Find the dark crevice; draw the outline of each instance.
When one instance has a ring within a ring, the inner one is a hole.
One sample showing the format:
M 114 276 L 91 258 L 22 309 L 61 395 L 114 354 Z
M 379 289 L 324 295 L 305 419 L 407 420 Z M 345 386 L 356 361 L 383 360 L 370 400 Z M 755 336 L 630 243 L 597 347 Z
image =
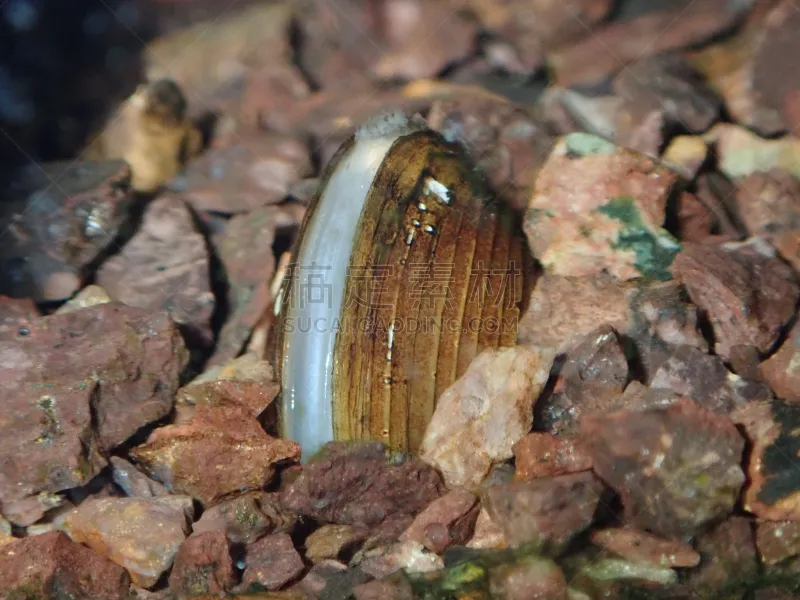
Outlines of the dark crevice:
M 290 60 L 292 64 L 303 78 L 312 92 L 320 91 L 322 87 L 320 84 L 303 63 L 302 54 L 303 48 L 305 41 L 305 35 L 297 18 L 292 18 L 289 24 L 289 29 L 288 33 L 290 50 Z

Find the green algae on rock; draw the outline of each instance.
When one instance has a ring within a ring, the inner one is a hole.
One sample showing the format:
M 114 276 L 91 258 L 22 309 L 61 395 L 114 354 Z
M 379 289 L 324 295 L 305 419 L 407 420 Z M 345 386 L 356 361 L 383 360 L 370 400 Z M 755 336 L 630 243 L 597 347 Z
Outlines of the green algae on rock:
M 678 174 L 652 157 L 611 143 L 601 137 L 585 133 L 574 133 L 563 137 L 557 142 L 537 177 L 525 217 L 524 226 L 530 249 L 549 273 L 570 276 L 587 276 L 606 272 L 621 280 L 645 277 L 658 280 L 671 279 L 668 268 L 681 246 L 663 227 L 666 216 L 666 204 L 679 179 Z

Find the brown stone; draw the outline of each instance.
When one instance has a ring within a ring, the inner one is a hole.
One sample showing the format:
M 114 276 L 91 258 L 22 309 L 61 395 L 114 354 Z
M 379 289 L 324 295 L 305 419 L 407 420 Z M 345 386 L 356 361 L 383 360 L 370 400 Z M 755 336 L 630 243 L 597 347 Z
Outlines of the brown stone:
M 89 481 L 106 464 L 99 450 L 109 450 L 126 440 L 141 427 L 167 415 L 171 409 L 180 371 L 185 363 L 185 353 L 180 333 L 165 313 L 149 314 L 142 310 L 115 303 L 100 305 L 34 321 L 23 329 L 0 339 L 0 352 L 6 359 L 0 370 L 1 395 L 4 408 L 0 415 L 0 501 L 8 503 L 43 492 L 54 492 L 79 486 Z
M 588 85 L 600 82 L 611 73 L 637 59 L 648 55 L 698 44 L 725 30 L 737 22 L 745 11 L 733 6 L 725 0 L 713 0 L 651 12 L 628 20 L 614 22 L 594 31 L 580 42 L 566 46 L 549 55 L 550 63 L 555 72 L 557 84 L 566 87 L 582 84 Z
M 287 534 L 274 534 L 263 538 L 249 545 L 246 550 L 245 569 L 240 589 L 246 590 L 254 584 L 262 586 L 268 590 L 277 590 L 298 577 L 304 569 L 304 564 L 300 556 L 295 549 L 291 537 Z
M 756 525 L 756 545 L 762 561 L 765 565 L 774 565 L 786 560 L 800 555 L 800 521 L 758 521 Z
M 531 429 L 534 403 L 547 381 L 555 354 L 551 348 L 515 346 L 503 349 L 486 350 L 473 359 L 466 372 L 440 396 L 419 450 L 420 458 L 440 469 L 449 488 L 460 486 L 475 490 L 488 475 L 492 464 L 509 459 L 513 456 L 513 445 Z
M 744 441 L 730 418 L 701 408 L 690 399 L 683 399 L 663 408 L 585 415 L 581 422 L 581 447 L 591 456 L 594 472 L 619 493 L 626 511 L 626 520 L 636 526 L 666 536 L 689 534 L 705 523 L 727 515 L 732 511 L 745 480 L 740 464 L 744 448 Z
M 165 194 L 147 205 L 140 229 L 120 252 L 105 262 L 97 273 L 97 281 L 114 300 L 153 312 L 163 310 L 181 327 L 189 342 L 206 346 L 212 343 L 211 317 L 215 307 L 215 299 L 211 289 L 209 262 L 204 238 L 196 229 L 190 212 L 182 200 Z
M 549 157 L 537 176 L 524 221 L 524 228 L 531 250 L 547 271 L 556 275 L 577 276 L 595 275 L 605 272 L 623 280 L 644 276 L 660 280 L 671 279 L 667 269 L 680 246 L 674 238 L 662 228 L 665 220 L 667 199 L 677 179 L 676 174 L 646 155 L 614 145 L 598 136 L 577 132 L 564 136 L 555 144 Z
M 134 584 L 141 587 L 150 587 L 156 584 L 162 574 L 170 568 L 180 545 L 188 534 L 192 508 L 191 499 L 184 496 L 170 496 L 157 498 L 108 498 L 87 500 L 68 515 L 62 526 L 72 540 L 83 544 L 127 569 Z
M 462 545 L 471 538 L 479 510 L 478 498 L 469 491 L 457 488 L 452 490 L 444 496 L 435 500 L 418 515 L 411 526 L 400 537 L 400 541 L 412 540 L 421 543 L 432 552 L 440 554 L 448 547 L 453 544 Z
M 493 520 L 485 507 L 481 507 L 474 528 L 474 534 L 470 541 L 466 544 L 468 548 L 479 549 L 500 549 L 508 547 L 508 540 L 503 528 L 497 521 Z
M 745 251 L 729 251 L 703 244 L 686 243 L 671 266 L 672 274 L 686 286 L 693 302 L 706 311 L 714 331 L 716 342 L 715 351 L 724 358 L 729 356 L 733 348 L 740 345 L 754 345 L 763 353 L 768 351 L 777 340 L 783 327 L 793 315 L 800 292 L 791 269 L 780 260 Z
M 206 532 L 223 531 L 231 542 L 237 544 L 250 544 L 270 533 L 291 533 L 295 525 L 296 517 L 281 506 L 278 495 L 257 491 L 244 493 L 222 501 L 206 509 L 201 517 L 193 526 L 193 535 Z
M 254 417 L 258 417 L 272 402 L 280 391 L 280 384 L 275 381 L 274 372 L 271 364 L 253 354 L 245 354 L 227 363 L 211 368 L 195 379 L 189 384 L 178 390 L 177 403 L 195 406 L 201 404 L 217 405 L 234 402 L 247 407 Z
M 676 541 L 663 539 L 643 531 L 631 528 L 614 528 L 594 531 L 591 536 L 592 543 L 602 547 L 626 559 L 633 561 L 645 562 L 660 567 L 695 567 L 700 561 L 700 555 L 689 546 Z
M 414 515 L 445 492 L 442 479 L 435 469 L 412 457 L 393 457 L 380 442 L 353 443 L 331 442 L 307 464 L 302 474 L 282 492 L 282 499 L 285 506 L 292 511 L 327 522 L 371 527 L 396 514 Z
M 733 516 L 717 525 L 711 530 L 696 537 L 695 548 L 701 556 L 701 564 L 689 573 L 688 582 L 691 587 L 699 592 L 716 593 L 733 579 L 740 581 L 747 581 L 758 573 L 758 563 L 751 524 L 746 518 Z
M 407 579 L 398 577 L 389 579 L 372 581 L 360 584 L 353 588 L 353 593 L 356 600 L 414 600 L 415 597 L 412 589 Z
M 207 507 L 225 496 L 234 492 L 260 489 L 272 479 L 277 462 L 299 460 L 300 446 L 293 441 L 269 437 L 246 407 L 238 404 L 224 404 L 219 406 L 209 405 L 198 405 L 194 419 L 187 424 L 166 426 L 154 431 L 146 443 L 132 450 L 130 455 L 142 465 L 146 472 L 175 492 L 190 495 Z
M 82 545 L 74 543 L 61 532 L 52 532 L 20 540 L 0 548 L 0 598 L 7 600 L 35 598 L 90 598 L 98 600 L 124 600 L 128 598 L 131 579 L 124 569 Z
M 514 448 L 516 471 L 515 478 L 519 481 L 528 481 L 543 477 L 550 477 L 581 472 L 591 469 L 591 460 L 577 448 L 574 439 L 564 436 L 558 436 L 548 433 L 535 432 L 528 435 L 517 443 Z
M 224 533 L 217 531 L 191 536 L 182 543 L 178 549 L 169 578 L 169 587 L 175 594 L 195 595 L 203 593 L 223 593 L 233 587 L 235 575 L 230 543 Z
M 560 568 L 555 562 L 535 556 L 531 556 L 510 564 L 492 568 L 489 573 L 489 586 L 491 597 L 509 600 L 549 599 L 556 600 L 564 600 L 568 599 L 567 590 L 567 582 Z
M 55 301 L 69 299 L 81 286 L 82 271 L 111 244 L 125 221 L 132 197 L 130 168 L 121 161 L 81 162 L 66 161 L 42 165 L 33 164 L 22 170 L 19 178 L 7 187 L 0 216 L 0 230 L 7 232 L 3 244 L 3 256 L 0 262 L 0 294 L 15 297 L 30 297 L 37 301 Z
M 683 345 L 677 347 L 655 374 L 650 384 L 652 389 L 669 389 L 678 395 L 691 398 L 699 405 L 706 409 L 725 414 L 752 401 L 769 400 L 772 395 L 768 387 L 760 383 L 746 380 L 730 372 L 719 357 L 707 354 L 692 346 Z
M 769 402 L 754 402 L 746 405 L 731 414 L 735 421 L 742 426 L 752 446 L 747 463 L 748 484 L 743 497 L 743 508 L 761 518 L 772 520 L 800 520 L 800 473 L 796 465 L 797 448 L 800 441 L 800 406 L 777 399 Z
M 231 313 L 220 331 L 215 352 L 209 362 L 210 367 L 224 364 L 239 355 L 253 328 L 262 316 L 272 299 L 268 286 L 275 269 L 275 261 L 272 246 L 280 212 L 275 206 L 265 206 L 250 212 L 237 215 L 228 222 L 224 230 L 212 236 L 212 241 L 224 269 L 228 288 L 228 303 Z
M 180 190 L 180 197 L 197 210 L 231 214 L 251 211 L 263 205 L 278 203 L 286 198 L 292 185 L 311 174 L 311 165 L 307 147 L 296 138 L 255 131 L 249 133 L 238 133 L 233 144 L 212 149 L 187 166 Z
M 540 478 L 530 482 L 519 482 L 487 488 L 483 493 L 483 501 L 489 515 L 503 530 L 511 546 L 530 544 L 537 546 L 542 554 L 556 556 L 574 536 L 590 526 L 604 489 L 603 485 L 589 472 L 554 477 Z
M 138 470 L 129 462 L 117 456 L 113 456 L 109 459 L 112 469 L 112 476 L 115 484 L 121 488 L 128 497 L 143 497 L 164 496 L 169 494 L 165 487 L 159 483 L 149 478 Z
M 714 223 L 714 218 L 710 210 L 694 195 L 684 191 L 679 197 L 677 204 L 676 216 L 677 222 L 677 233 L 680 240 L 684 242 L 702 242 L 706 240 L 710 237 Z
M 352 551 L 368 537 L 369 532 L 366 528 L 348 525 L 325 524 L 309 536 L 305 543 L 306 549 L 305 556 L 314 563 L 327 559 L 339 559 L 342 554 Z
M 613 91 L 623 99 L 623 119 L 630 121 L 621 128 L 630 128 L 631 124 L 640 123 L 652 112 L 662 113 L 667 123 L 695 133 L 705 131 L 719 117 L 722 101 L 697 71 L 693 70 L 686 60 L 678 53 L 664 53 L 651 56 L 646 56 L 634 61 L 619 73 L 613 80 Z

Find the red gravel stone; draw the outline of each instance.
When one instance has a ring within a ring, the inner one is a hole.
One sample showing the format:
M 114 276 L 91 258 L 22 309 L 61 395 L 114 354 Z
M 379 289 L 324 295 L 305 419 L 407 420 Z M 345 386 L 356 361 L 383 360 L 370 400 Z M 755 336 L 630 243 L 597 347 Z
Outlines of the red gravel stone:
M 249 545 L 246 551 L 245 570 L 240 588 L 245 591 L 254 584 L 262 586 L 268 590 L 277 590 L 298 577 L 304 570 L 304 564 L 300 556 L 295 549 L 291 537 L 287 534 L 272 534 Z
M 235 575 L 230 543 L 223 532 L 209 532 L 203 534 L 191 536 L 179 546 L 169 578 L 169 587 L 175 594 L 195 595 L 203 593 L 222 593 L 233 587 Z

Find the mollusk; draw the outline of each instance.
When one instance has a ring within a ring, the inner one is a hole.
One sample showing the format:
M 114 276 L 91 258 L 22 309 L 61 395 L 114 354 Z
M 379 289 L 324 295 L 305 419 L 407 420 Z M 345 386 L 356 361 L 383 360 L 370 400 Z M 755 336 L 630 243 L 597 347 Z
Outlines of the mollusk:
M 484 348 L 513 345 L 531 263 L 517 216 L 489 194 L 463 149 L 417 121 L 395 114 L 378 117 L 361 127 L 339 149 L 325 169 L 317 194 L 308 210 L 295 243 L 291 264 L 277 299 L 272 358 L 282 387 L 279 415 L 281 434 L 300 443 L 307 458 L 330 440 L 383 440 L 391 449 L 414 452 L 419 446 L 439 395 L 463 373 L 474 356 Z

